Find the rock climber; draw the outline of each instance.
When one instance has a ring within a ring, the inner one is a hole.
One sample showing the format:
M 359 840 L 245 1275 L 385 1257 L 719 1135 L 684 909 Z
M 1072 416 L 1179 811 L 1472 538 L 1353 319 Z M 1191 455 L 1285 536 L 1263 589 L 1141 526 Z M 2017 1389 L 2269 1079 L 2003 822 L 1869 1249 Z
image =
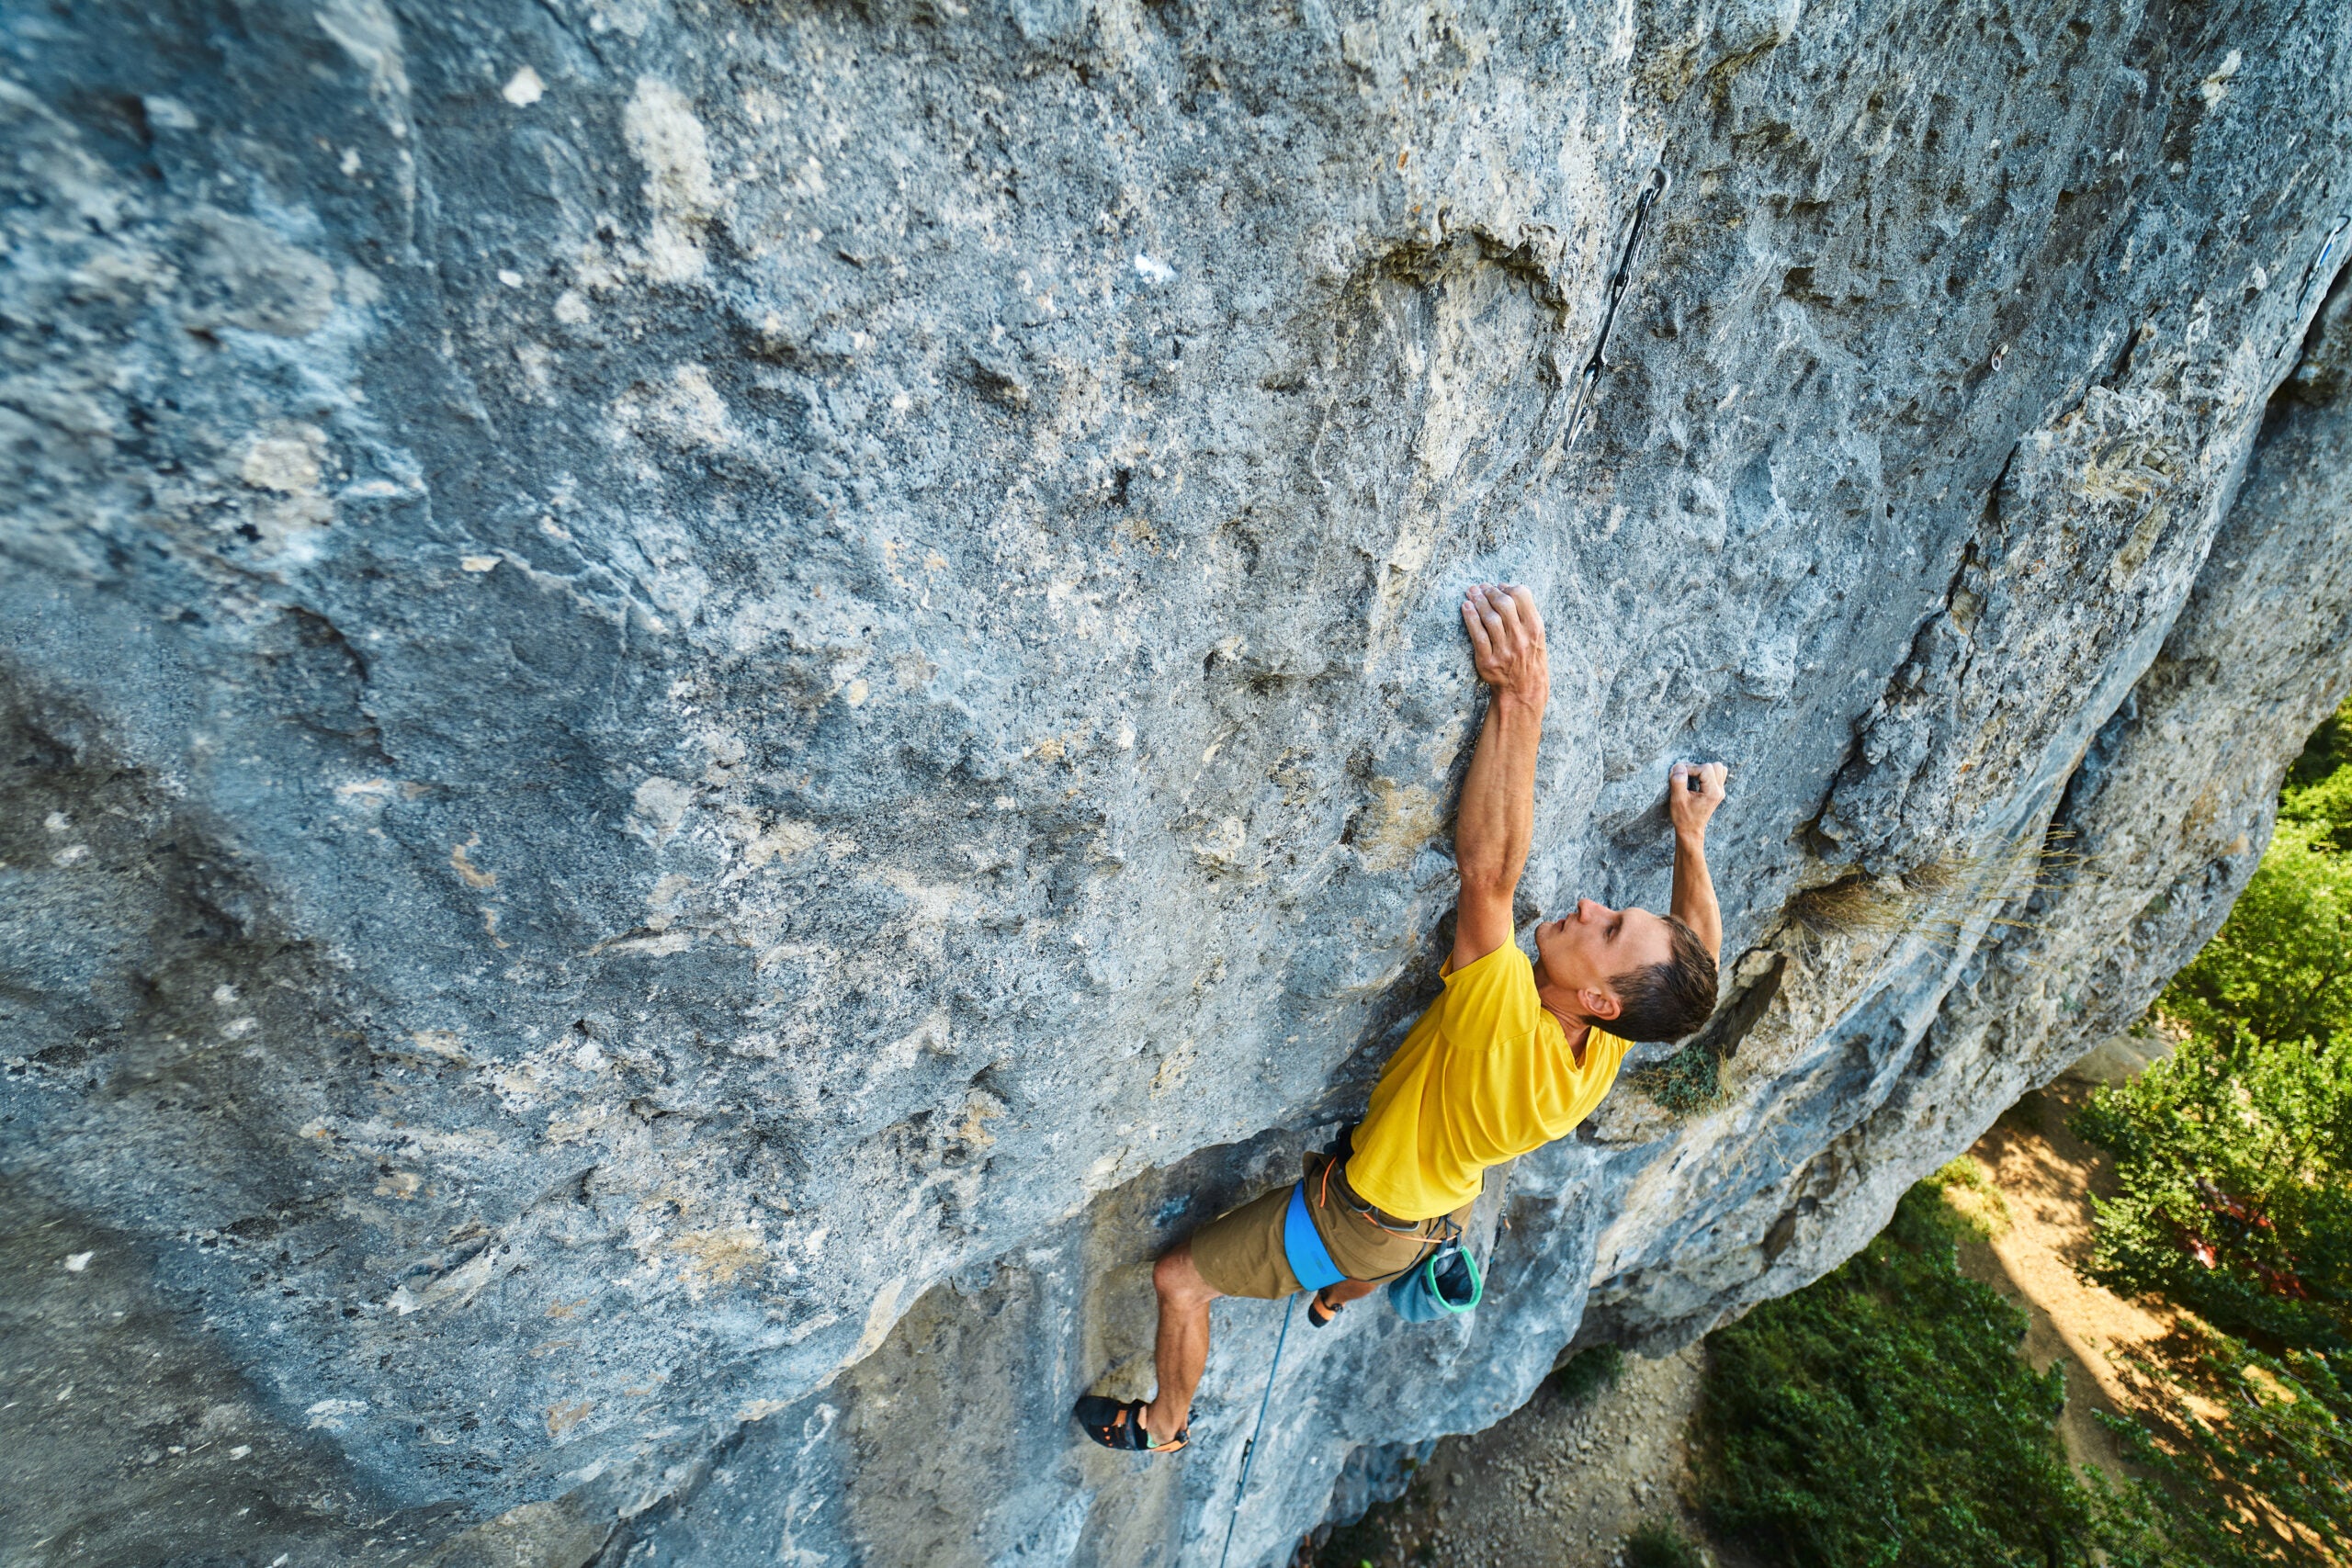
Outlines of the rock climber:
M 1209 1351 L 1211 1302 L 1223 1295 L 1281 1299 L 1302 1288 L 1291 1248 L 1321 1245 L 1316 1268 L 1341 1278 L 1317 1290 L 1307 1314 L 1316 1325 L 1462 1233 L 1486 1171 L 1572 1132 L 1612 1086 L 1630 1041 L 1673 1041 L 1697 1032 L 1715 1006 L 1721 922 L 1702 849 L 1707 822 L 1724 797 L 1725 767 L 1675 763 L 1668 788 L 1675 852 L 1669 915 L 1580 899 L 1571 912 L 1534 926 L 1532 963 L 1515 942 L 1513 897 L 1531 847 L 1537 756 L 1549 682 L 1543 623 L 1527 587 L 1480 584 L 1468 590 L 1461 608 L 1478 676 L 1491 690 L 1454 829 L 1459 890 L 1453 948 L 1441 973 L 1444 988 L 1388 1061 L 1341 1158 L 1309 1154 L 1301 1183 L 1264 1194 L 1217 1219 L 1158 1260 L 1157 1396 L 1148 1402 L 1088 1395 L 1075 1412 L 1087 1435 L 1108 1448 L 1174 1451 L 1189 1440 L 1189 1408 Z

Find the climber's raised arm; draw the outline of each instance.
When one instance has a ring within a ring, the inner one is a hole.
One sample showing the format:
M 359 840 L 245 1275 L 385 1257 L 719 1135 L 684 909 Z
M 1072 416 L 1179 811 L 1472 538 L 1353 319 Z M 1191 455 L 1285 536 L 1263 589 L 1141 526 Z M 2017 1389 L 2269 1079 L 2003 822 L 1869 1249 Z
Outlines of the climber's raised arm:
M 1704 855 L 1704 836 L 1708 821 L 1724 797 L 1727 769 L 1721 763 L 1694 764 L 1676 763 L 1669 772 L 1669 817 L 1675 835 L 1671 915 L 1691 929 L 1712 957 L 1720 958 L 1721 917 Z
M 1513 897 L 1532 844 L 1533 793 L 1544 710 L 1548 700 L 1548 666 L 1542 623 L 1532 592 L 1524 586 L 1480 584 L 1466 592 L 1461 612 L 1472 643 L 1476 673 L 1491 688 L 1482 728 L 1461 795 L 1454 840 L 1460 890 L 1452 967 L 1458 971 L 1513 940 Z

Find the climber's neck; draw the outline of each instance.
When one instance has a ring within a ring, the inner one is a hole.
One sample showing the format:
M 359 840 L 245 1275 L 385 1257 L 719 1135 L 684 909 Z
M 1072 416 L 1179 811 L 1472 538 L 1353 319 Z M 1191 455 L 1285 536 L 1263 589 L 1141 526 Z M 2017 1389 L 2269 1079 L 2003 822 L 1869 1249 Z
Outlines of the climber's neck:
M 1532 961 L 1533 976 L 1540 1002 L 1559 1022 L 1577 1068 L 1583 1067 L 1587 1038 L 1596 1023 L 1605 1028 L 1609 1020 L 1587 1010 L 1591 993 L 1566 983 L 1548 966 L 1540 946 Z
M 1538 964 L 1536 974 L 1539 1000 L 1559 1023 L 1576 1065 L 1581 1068 L 1592 1021 L 1576 1009 L 1573 993 L 1550 982 Z
M 1589 1021 L 1577 1017 L 1547 1002 L 1545 1007 L 1560 1023 L 1573 1059 L 1577 1066 L 1581 1069 L 1591 1026 Z

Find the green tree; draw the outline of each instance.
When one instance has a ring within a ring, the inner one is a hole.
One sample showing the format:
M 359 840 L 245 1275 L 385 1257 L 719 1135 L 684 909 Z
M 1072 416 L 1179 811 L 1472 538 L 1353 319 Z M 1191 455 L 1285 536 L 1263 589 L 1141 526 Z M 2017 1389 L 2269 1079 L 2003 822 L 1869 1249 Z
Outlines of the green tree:
M 2103 1559 L 2118 1568 L 2168 1561 L 2145 1522 L 2145 1500 L 2075 1476 L 2053 1431 L 2064 1400 L 2062 1371 L 2036 1374 L 2017 1353 L 2027 1320 L 1994 1291 L 1959 1273 L 1954 1243 L 1962 1223 L 1926 1182 L 1904 1196 L 1889 1226 L 1860 1253 L 1807 1289 L 1766 1303 L 1712 1337 L 1702 1419 L 1702 1506 L 1712 1528 L 1772 1564 L 1800 1568 L 2072 1568 Z
M 2155 1010 L 2188 1032 L 2174 1055 L 2130 1083 L 2100 1090 L 2075 1122 L 2078 1132 L 2114 1155 L 2120 1191 L 2099 1204 L 2087 1276 L 2120 1292 L 2159 1294 L 2267 1350 L 2352 1351 L 2352 699 L 2321 728 L 2287 776 L 2276 838 L 2220 932 L 2169 986 Z
M 2352 1351 L 2352 1036 L 2323 1048 L 2302 1039 L 2278 1043 L 2248 1037 L 2228 1046 L 2200 1032 L 2132 1083 L 2100 1090 L 2075 1121 L 2079 1133 L 2113 1154 L 2119 1191 L 2096 1204 L 2095 1241 L 2085 1272 L 2120 1294 L 2158 1294 L 2269 1350 Z
M 2174 1055 L 2130 1083 L 2099 1090 L 2075 1119 L 2076 1130 L 2114 1156 L 2118 1191 L 2098 1203 L 2086 1276 L 2123 1293 L 2158 1296 L 2194 1314 L 2173 1337 L 2132 1361 L 2154 1429 L 2115 1422 L 2161 1483 L 2165 1533 L 2183 1560 L 2226 1568 L 2256 1563 L 2340 1563 L 2352 1532 L 2352 1399 L 2342 1371 L 2352 1353 L 2352 700 L 2320 728 L 2285 781 L 2276 837 L 2220 932 L 2167 988 L 2155 1010 L 2188 1032 Z
M 2290 793 L 2309 815 L 2282 815 L 2271 845 L 2220 932 L 2174 980 L 2157 1009 L 2200 1037 L 2231 1051 L 2255 1042 L 2332 1043 L 2352 1018 L 2352 853 L 2336 847 L 2339 838 L 2352 844 L 2352 769 L 2345 769 L 2301 792 Z
M 2208 1568 L 2253 1568 L 2256 1564 L 2336 1565 L 2352 1538 L 2352 1392 L 2329 1357 L 2296 1350 L 2276 1359 L 2190 1317 L 2168 1338 L 2127 1363 L 2126 1373 L 2139 1382 L 2139 1402 L 2150 1414 L 2147 1426 L 2103 1415 L 2099 1418 L 2123 1438 L 2127 1452 L 2162 1483 L 2143 1493 L 2160 1508 L 2167 1549 L 2177 1561 Z
M 2253 877 L 2215 939 L 2180 972 L 2157 1004 L 2158 1010 L 2211 1042 L 2232 1048 L 2251 1041 L 2332 1043 L 2352 1015 L 2352 697 L 2321 726 L 2287 775 L 2281 794 L 2277 833 Z

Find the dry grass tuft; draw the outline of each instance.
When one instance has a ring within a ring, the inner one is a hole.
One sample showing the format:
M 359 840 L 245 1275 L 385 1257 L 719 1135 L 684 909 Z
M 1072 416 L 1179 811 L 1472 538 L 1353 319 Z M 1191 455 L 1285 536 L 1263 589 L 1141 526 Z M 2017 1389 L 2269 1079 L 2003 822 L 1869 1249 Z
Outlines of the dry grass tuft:
M 1787 907 L 1789 914 L 1808 930 L 1821 936 L 1900 931 L 1907 926 L 1912 895 L 1898 880 L 1872 878 L 1857 873 L 1826 885 L 1802 890 L 1792 897 Z
M 2071 849 L 2074 835 L 2066 829 L 2053 829 L 2040 837 L 2023 839 L 1986 852 L 1949 852 L 1889 877 L 1872 877 L 1858 871 L 1827 884 L 1802 890 L 1790 899 L 1786 912 L 1807 930 L 1819 936 L 1960 931 L 1968 916 L 1949 907 L 1951 896 L 1998 893 L 2012 900 L 2094 874 L 2090 858 Z M 2038 922 L 2006 913 L 1992 918 L 1992 926 L 2008 929 L 2031 928 Z
M 1911 893 L 1930 897 L 1945 892 L 1962 882 L 1975 863 L 1973 857 L 1958 853 L 1947 853 L 1901 873 L 1897 880 Z

